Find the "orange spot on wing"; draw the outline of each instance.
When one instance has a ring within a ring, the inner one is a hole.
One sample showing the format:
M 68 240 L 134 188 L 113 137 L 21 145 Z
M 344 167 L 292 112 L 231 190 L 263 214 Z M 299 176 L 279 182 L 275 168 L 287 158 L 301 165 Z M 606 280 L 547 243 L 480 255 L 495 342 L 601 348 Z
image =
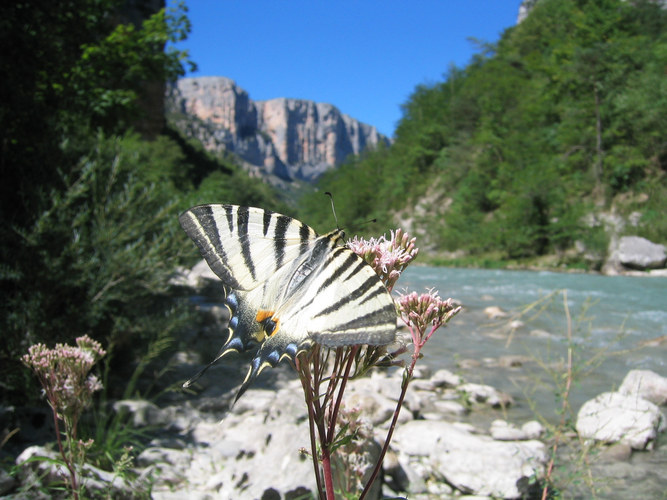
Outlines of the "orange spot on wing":
M 276 311 L 259 310 L 256 315 L 256 321 L 263 325 L 263 331 L 270 336 L 274 334 L 279 330 L 280 324 L 280 319 L 272 317 Z
M 261 323 L 263 321 L 272 317 L 275 311 L 259 310 L 256 315 L 256 321 Z

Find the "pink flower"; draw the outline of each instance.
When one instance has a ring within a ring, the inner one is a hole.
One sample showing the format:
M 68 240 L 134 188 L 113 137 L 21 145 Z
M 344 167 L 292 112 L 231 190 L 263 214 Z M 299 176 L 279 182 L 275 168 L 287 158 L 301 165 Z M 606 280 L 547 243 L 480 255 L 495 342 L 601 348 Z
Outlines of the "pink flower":
M 77 418 L 81 411 L 91 403 L 93 393 L 101 389 L 102 385 L 95 375 L 89 375 L 92 366 L 106 354 L 100 343 L 85 335 L 76 339 L 77 347 L 70 346 L 65 344 L 57 344 L 52 350 L 43 344 L 36 344 L 30 347 L 28 353 L 22 357 L 22 361 L 34 371 L 39 379 L 50 405 L 61 419 L 72 418 Z
M 364 239 L 356 236 L 347 242 L 347 246 L 369 263 L 381 278 L 387 288 L 391 290 L 403 271 L 411 261 L 415 259 L 419 251 L 415 246 L 416 238 L 411 238 L 399 228 L 395 231 L 391 231 L 391 237 L 388 241 L 384 235 L 379 238 Z
M 439 327 L 446 323 L 456 314 L 460 311 L 461 307 L 454 306 L 451 298 L 443 301 L 439 296 L 437 291 L 430 290 L 426 293 L 419 295 L 415 292 L 408 293 L 400 296 L 397 302 L 402 319 L 408 327 L 411 333 L 413 343 L 417 351 L 422 347 Z

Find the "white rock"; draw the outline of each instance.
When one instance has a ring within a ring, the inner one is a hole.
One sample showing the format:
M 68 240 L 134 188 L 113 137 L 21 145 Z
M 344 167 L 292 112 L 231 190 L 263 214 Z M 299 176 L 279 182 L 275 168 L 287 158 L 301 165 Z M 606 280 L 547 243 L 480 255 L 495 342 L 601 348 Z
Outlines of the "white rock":
M 489 306 L 484 309 L 484 313 L 489 319 L 493 319 L 504 318 L 508 316 L 508 313 L 503 310 L 498 306 Z
M 144 400 L 120 400 L 113 403 L 113 410 L 121 414 L 129 413 L 131 416 L 131 422 L 134 427 L 155 426 L 162 426 L 170 421 L 167 415 L 155 404 Z
M 529 478 L 542 475 L 546 457 L 545 446 L 538 441 L 504 442 L 495 441 L 490 437 L 471 434 L 452 424 L 442 421 L 421 421 L 415 420 L 404 425 L 396 430 L 393 446 L 410 456 L 428 457 L 430 466 L 429 470 L 436 470 L 447 482 L 463 492 L 506 498 L 519 498 L 523 494 Z
M 518 429 L 515 425 L 503 420 L 496 420 L 491 423 L 490 431 L 491 437 L 496 440 L 503 441 L 510 441 L 523 440 L 527 439 L 527 435 L 522 429 Z
M 433 402 L 434 409 L 441 415 L 449 415 L 462 416 L 468 413 L 468 409 L 463 405 L 456 401 L 442 401 L 441 400 Z
M 666 425 L 665 417 L 656 405 L 639 397 L 622 394 L 618 392 L 607 392 L 599 395 L 595 398 L 586 402 L 579 411 L 575 428 L 581 437 L 611 443 L 622 441 L 630 444 L 633 449 L 650 449 L 659 431 L 663 430 Z
M 364 417 L 369 419 L 372 424 L 378 425 L 392 418 L 397 404 L 376 393 L 356 392 L 347 396 L 345 400 L 347 406 L 354 408 L 355 407 L 363 410 Z
M 41 484 L 45 485 L 54 482 L 68 482 L 69 474 L 62 461 L 61 456 L 55 452 L 40 446 L 29 446 L 16 459 L 16 463 L 19 468 L 19 474 L 24 478 L 23 483 L 37 485 Z M 98 492 L 103 495 L 113 498 L 130 498 L 132 489 L 129 483 L 117 474 L 97 468 L 89 464 L 83 464 L 83 470 L 79 469 L 77 473 L 77 479 L 91 498 L 96 495 L 90 493 Z M 30 492 L 25 498 L 31 498 Z
M 656 244 L 644 238 L 636 236 L 625 236 L 620 238 L 617 251 L 618 259 L 623 265 L 627 267 L 643 269 L 646 268 L 660 268 L 664 267 L 667 256 L 666 250 L 664 245 Z
M 431 381 L 436 388 L 440 388 L 455 387 L 465 382 L 461 376 L 445 369 L 439 369 L 431 376 Z
M 531 337 L 540 338 L 551 338 L 552 334 L 545 330 L 537 329 L 532 329 L 529 334 Z
M 526 435 L 528 439 L 537 439 L 543 434 L 545 430 L 543 426 L 540 422 L 534 420 L 524 423 L 521 428 L 521 429 Z
M 617 392 L 628 395 L 636 395 L 657 405 L 667 405 L 667 378 L 659 375 L 649 370 L 631 370 L 626 376 Z
M 544 430 L 543 426 L 537 421 L 529 421 L 522 425 L 521 428 L 517 428 L 515 425 L 504 420 L 499 419 L 492 422 L 490 430 L 490 434 L 494 439 L 502 441 L 524 440 L 533 439 L 538 439 Z
M 458 387 L 457 390 L 466 393 L 470 402 L 483 403 L 487 404 L 493 407 L 505 407 L 514 403 L 511 396 L 498 390 L 491 386 L 471 383 L 467 383 Z
M 206 280 L 219 282 L 219 278 L 215 274 L 210 268 L 205 260 L 201 259 L 190 271 L 183 271 L 179 276 L 177 280 L 177 284 L 188 286 L 192 288 L 197 288 L 205 284 Z

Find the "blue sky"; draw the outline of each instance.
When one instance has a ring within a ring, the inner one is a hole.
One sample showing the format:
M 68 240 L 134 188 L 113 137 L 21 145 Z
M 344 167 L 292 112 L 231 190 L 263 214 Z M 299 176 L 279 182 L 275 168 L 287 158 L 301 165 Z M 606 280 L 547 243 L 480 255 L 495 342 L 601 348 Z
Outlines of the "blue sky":
M 477 50 L 470 37 L 494 43 L 505 29 L 515 24 L 521 0 L 335 0 L 186 0 L 193 29 L 188 39 L 177 47 L 189 50 L 191 57 L 198 66 L 198 71 L 188 76 L 225 76 L 231 78 L 255 100 L 283 97 L 301 98 L 333 104 L 346 114 L 377 127 L 381 133 L 391 136 L 401 115 L 400 107 L 418 84 L 431 84 L 442 80 L 450 64 L 463 67 Z

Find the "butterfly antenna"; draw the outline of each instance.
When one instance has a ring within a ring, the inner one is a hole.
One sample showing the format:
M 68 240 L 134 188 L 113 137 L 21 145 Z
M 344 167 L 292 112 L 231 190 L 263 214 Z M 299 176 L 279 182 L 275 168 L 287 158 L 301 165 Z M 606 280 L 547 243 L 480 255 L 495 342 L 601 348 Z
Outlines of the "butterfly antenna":
M 332 193 L 331 193 L 327 191 L 324 194 L 330 197 L 332 210 L 334 218 L 336 223 L 336 226 L 339 230 L 340 228 L 340 227 L 338 223 L 337 216 L 335 210 L 335 206 L 333 197 Z

